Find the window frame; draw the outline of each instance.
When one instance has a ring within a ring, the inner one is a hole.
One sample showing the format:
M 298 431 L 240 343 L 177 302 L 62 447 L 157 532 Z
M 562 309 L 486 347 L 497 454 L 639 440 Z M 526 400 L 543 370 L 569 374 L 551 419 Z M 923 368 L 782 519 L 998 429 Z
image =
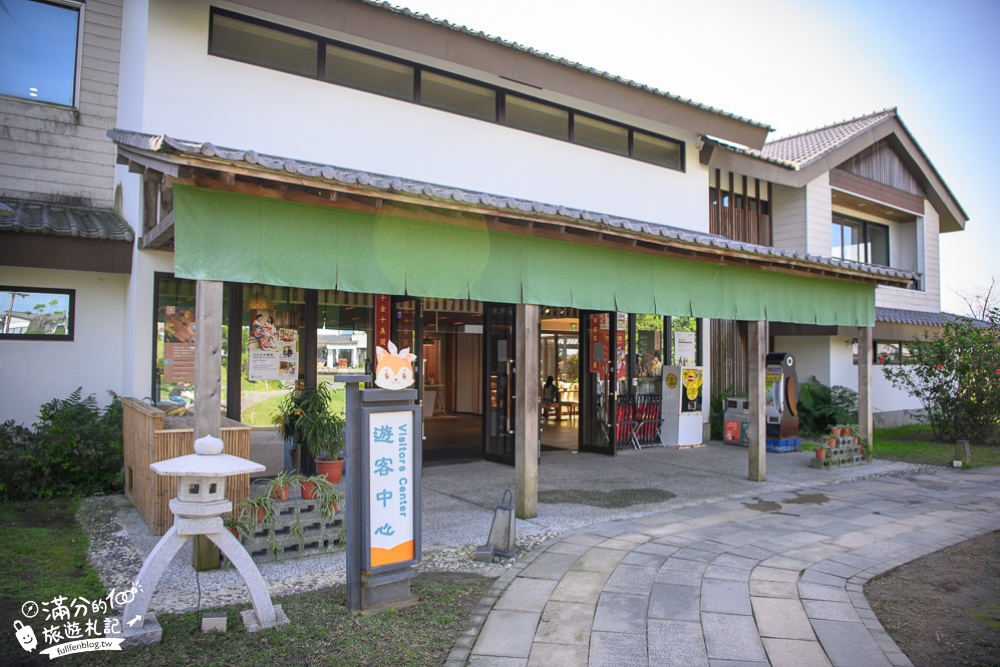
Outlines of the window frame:
M 835 212 L 831 218 L 831 227 L 830 256 L 843 261 L 856 262 L 871 266 L 883 266 L 887 268 L 891 268 L 891 231 L 888 224 L 871 221 Z M 842 228 L 848 225 L 861 226 L 862 239 L 860 244 L 864 251 L 864 258 L 860 260 L 848 259 L 844 257 L 843 233 L 841 231 L 840 246 L 841 252 L 839 256 L 833 254 L 834 246 L 833 231 L 835 226 Z M 870 255 L 874 254 L 874 248 L 869 249 L 870 241 L 869 228 L 879 228 L 885 232 L 885 239 L 886 247 L 885 252 L 887 264 L 873 264 Z
M 326 37 L 217 7 L 212 5 L 210 9 L 207 51 L 209 55 L 307 78 L 396 100 L 409 102 L 428 108 L 502 126 L 548 138 L 571 143 L 578 146 L 638 161 L 665 169 L 686 173 L 686 142 L 678 139 L 591 114 L 479 80 Z M 313 76 L 223 54 L 213 50 L 214 21 L 217 15 L 317 41 L 316 70 Z M 326 75 L 326 57 L 327 45 L 412 68 L 414 78 L 412 99 L 328 79 Z M 491 119 L 424 103 L 421 96 L 421 80 L 424 73 L 430 74 L 481 87 L 492 91 L 495 97 L 495 109 Z M 531 129 L 512 126 L 506 123 L 506 99 L 508 95 L 536 104 L 567 112 L 568 116 L 567 135 L 565 139 Z M 581 143 L 574 139 L 576 117 L 584 118 L 624 129 L 628 144 L 625 153 Z M 677 167 L 634 155 L 635 133 L 677 146 L 679 158 Z
M 32 103 L 49 105 L 69 109 L 78 109 L 81 92 L 82 61 L 85 18 L 85 10 L 86 6 L 84 0 L 26 0 L 38 4 L 58 6 L 73 10 L 77 13 L 77 28 L 75 40 L 75 51 L 73 71 L 72 98 L 69 104 L 40 99 L 27 95 L 23 96 L 9 93 L 0 94 L 0 96 Z
M 41 341 L 64 342 L 73 342 L 75 338 L 75 324 L 76 288 L 33 287 L 6 285 L 0 285 L 0 293 L 15 292 L 31 294 L 53 294 L 68 297 L 66 328 L 66 334 L 28 334 L 0 333 L 0 340 Z M 0 309 L 6 310 L 6 305 L 0 303 Z

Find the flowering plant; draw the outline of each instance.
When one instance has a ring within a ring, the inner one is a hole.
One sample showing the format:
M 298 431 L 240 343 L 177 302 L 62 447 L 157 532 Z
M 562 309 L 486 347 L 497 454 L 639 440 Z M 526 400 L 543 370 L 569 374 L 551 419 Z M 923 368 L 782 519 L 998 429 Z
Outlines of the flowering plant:
M 926 334 L 908 343 L 912 361 L 908 366 L 884 367 L 884 374 L 894 386 L 918 398 L 923 405 L 925 415 L 937 438 L 945 440 L 966 439 L 984 442 L 1000 442 L 1000 383 L 997 378 L 1000 367 L 1000 309 L 991 309 L 985 313 L 984 321 L 960 317 L 945 323 L 938 335 Z

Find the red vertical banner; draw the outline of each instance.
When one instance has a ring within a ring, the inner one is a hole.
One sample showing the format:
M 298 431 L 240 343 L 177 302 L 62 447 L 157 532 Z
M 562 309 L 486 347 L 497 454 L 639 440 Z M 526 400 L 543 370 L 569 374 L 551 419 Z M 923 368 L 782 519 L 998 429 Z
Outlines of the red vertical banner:
M 617 368 L 616 378 L 620 381 L 627 380 L 627 364 L 628 366 L 627 349 L 628 315 L 625 313 L 617 313 L 616 343 L 616 354 L 615 356 Z
M 614 352 L 610 349 L 609 320 L 608 314 L 604 313 L 591 314 L 589 319 L 591 344 L 590 367 L 591 372 L 597 373 L 600 380 L 605 380 L 608 370 L 609 363 L 613 363 L 613 358 L 609 356 Z
M 389 295 L 375 294 L 375 317 L 376 345 L 386 350 L 390 337 L 392 311 L 391 313 L 391 298 Z

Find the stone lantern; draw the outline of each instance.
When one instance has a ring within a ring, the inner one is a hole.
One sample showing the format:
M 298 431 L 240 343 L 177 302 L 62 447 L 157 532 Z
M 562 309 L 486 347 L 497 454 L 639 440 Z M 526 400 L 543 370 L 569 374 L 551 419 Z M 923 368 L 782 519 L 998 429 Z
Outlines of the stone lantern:
M 195 453 L 154 463 L 149 466 L 158 475 L 178 477 L 178 495 L 168 504 L 175 518 L 173 525 L 163 536 L 145 560 L 136 581 L 137 589 L 134 599 L 125 606 L 117 631 L 108 632 L 107 636 L 125 638 L 124 646 L 158 643 L 163 635 L 154 613 L 147 611 L 151 597 L 164 571 L 185 542 L 194 535 L 204 535 L 217 545 L 241 575 L 249 590 L 254 609 L 241 613 L 248 632 L 289 623 L 279 604 L 273 605 L 263 579 L 256 565 L 243 546 L 223 525 L 221 515 L 232 510 L 232 502 L 225 497 L 226 477 L 263 471 L 265 467 L 252 461 L 224 453 L 222 439 L 206 435 L 194 443 Z

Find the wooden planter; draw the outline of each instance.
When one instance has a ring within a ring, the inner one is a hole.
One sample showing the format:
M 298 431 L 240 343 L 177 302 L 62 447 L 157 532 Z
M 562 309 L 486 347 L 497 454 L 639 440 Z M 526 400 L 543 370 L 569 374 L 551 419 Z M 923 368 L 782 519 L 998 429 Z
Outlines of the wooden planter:
M 156 475 L 148 466 L 152 463 L 193 453 L 193 415 L 166 417 L 165 412 L 138 399 L 127 397 L 123 399 L 123 448 L 125 472 L 125 495 L 136 507 L 153 535 L 163 535 L 173 524 L 173 515 L 169 508 L 169 501 L 177 495 L 177 478 Z M 225 453 L 250 459 L 250 427 L 230 419 L 222 418 L 221 436 Z M 250 482 L 249 475 L 239 475 L 226 479 L 226 496 L 236 508 L 249 496 Z

